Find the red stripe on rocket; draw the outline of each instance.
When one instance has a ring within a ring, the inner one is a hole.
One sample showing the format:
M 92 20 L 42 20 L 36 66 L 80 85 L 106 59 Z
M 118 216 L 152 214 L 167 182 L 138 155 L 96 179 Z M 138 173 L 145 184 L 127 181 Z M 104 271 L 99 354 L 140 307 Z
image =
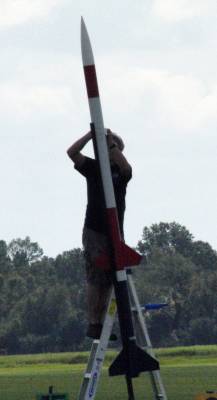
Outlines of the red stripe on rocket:
M 88 96 L 88 98 L 99 97 L 98 85 L 97 83 L 96 74 L 95 65 L 86 65 L 88 66 L 84 66 L 84 72 L 86 84 Z

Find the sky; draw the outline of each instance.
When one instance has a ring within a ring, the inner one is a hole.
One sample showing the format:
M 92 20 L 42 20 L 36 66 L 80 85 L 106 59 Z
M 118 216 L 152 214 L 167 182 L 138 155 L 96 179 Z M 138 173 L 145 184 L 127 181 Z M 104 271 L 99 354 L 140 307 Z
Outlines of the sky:
M 46 255 L 53 257 L 67 250 L 82 246 L 81 239 L 86 203 L 86 184 L 84 178 L 75 171 L 66 151 L 69 146 L 89 130 L 90 117 L 82 66 L 80 44 L 80 20 L 83 15 L 90 36 L 95 59 L 105 126 L 122 136 L 125 143 L 125 154 L 133 169 L 133 178 L 127 188 L 127 206 L 125 218 L 125 241 L 134 247 L 142 237 L 143 228 L 159 222 L 176 222 L 186 227 L 196 239 L 207 242 L 217 250 L 217 58 L 217 0 L 109 0 L 76 1 L 70 0 L 0 0 L 0 44 L 1 52 L 0 75 L 0 179 L 1 183 L 0 238 L 8 243 L 13 239 L 29 237 L 40 244 Z M 93 156 L 91 143 L 84 150 L 84 155 Z

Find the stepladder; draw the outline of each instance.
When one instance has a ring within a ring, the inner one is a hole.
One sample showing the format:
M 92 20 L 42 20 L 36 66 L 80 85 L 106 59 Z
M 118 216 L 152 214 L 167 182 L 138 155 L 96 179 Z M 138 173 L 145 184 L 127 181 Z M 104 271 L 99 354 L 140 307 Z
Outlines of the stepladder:
M 100 338 L 93 340 L 86 368 L 84 374 L 77 400 L 93 400 L 95 397 L 102 370 L 104 359 L 109 343 L 109 338 L 111 334 L 115 319 L 117 310 L 114 291 L 112 288 L 107 308 Z M 127 276 L 128 288 L 130 299 L 131 307 L 135 329 L 137 342 L 148 354 L 155 357 L 154 351 L 152 345 L 147 326 L 145 314 L 140 304 L 133 278 L 131 271 L 131 269 L 127 269 Z M 149 373 L 154 400 L 167 400 L 167 396 L 159 369 L 155 371 L 150 371 Z

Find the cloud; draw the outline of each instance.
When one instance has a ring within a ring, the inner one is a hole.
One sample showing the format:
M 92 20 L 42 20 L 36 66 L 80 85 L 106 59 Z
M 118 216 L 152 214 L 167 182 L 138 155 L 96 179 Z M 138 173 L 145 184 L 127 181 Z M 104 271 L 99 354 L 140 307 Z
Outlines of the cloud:
M 175 22 L 196 17 L 208 15 L 213 15 L 213 13 L 217 13 L 217 4 L 215 0 L 190 0 L 192 1 L 186 0 L 155 0 L 152 11 L 159 17 L 170 22 Z
M 40 62 L 41 54 L 31 54 L 26 57 L 19 58 L 13 69 L 13 77 L 11 74 L 0 81 L 0 96 L 1 110 L 0 108 L 1 121 L 14 120 L 19 121 L 34 120 L 40 115 L 41 117 L 60 116 L 71 116 L 73 113 L 77 115 L 79 114 L 78 106 L 79 102 L 78 98 L 79 94 L 79 85 L 77 77 L 79 71 L 82 76 L 82 68 L 78 69 L 78 63 L 76 59 L 66 56 L 60 60 L 56 55 L 45 58 Z
M 0 28 L 11 27 L 15 25 L 19 25 L 28 22 L 29 20 L 33 20 L 43 18 L 47 16 L 55 7 L 62 4 L 64 2 L 61 0 L 1 0 L 0 7 Z
M 71 106 L 72 110 L 72 99 L 70 91 L 67 87 L 61 86 L 63 87 L 35 86 L 25 86 L 17 83 L 13 85 L 0 85 L 0 98 L 2 118 L 8 117 L 17 119 L 24 120 L 44 115 L 48 115 L 52 114 L 57 115 L 61 115 L 69 112 Z
M 217 83 L 214 79 L 209 82 L 186 73 L 177 73 L 161 69 L 146 68 L 134 66 L 130 61 L 127 54 L 121 54 L 99 58 L 99 83 L 105 117 L 105 121 L 111 121 L 115 126 L 119 119 L 130 121 L 132 116 L 136 115 L 136 121 L 141 124 L 151 122 L 157 124 L 161 128 L 170 128 L 179 132 L 193 132 L 199 129 L 208 128 L 213 131 L 213 127 L 217 125 L 216 107 L 217 101 Z M 0 84 L 1 120 L 7 119 L 26 120 L 34 119 L 39 115 L 50 118 L 51 115 L 69 117 L 73 116 L 73 122 L 78 124 L 89 116 L 86 100 L 86 95 L 83 74 L 79 59 L 66 56 L 60 61 L 54 56 L 43 64 L 28 60 L 24 63 L 18 64 L 13 83 L 9 80 Z M 100 71 L 103 71 L 103 80 L 100 79 Z M 114 66 L 113 57 L 117 62 Z M 140 65 L 144 64 L 141 59 Z
M 217 122 L 216 112 L 217 92 L 216 87 L 211 89 L 206 87 L 205 83 L 190 76 L 182 75 L 178 75 L 162 74 L 156 82 L 155 86 L 158 93 L 160 102 L 159 102 L 161 118 L 163 123 L 168 123 L 185 132 L 196 131 L 201 128 L 210 126 L 210 123 Z
M 127 68 L 115 68 L 109 65 L 107 60 L 103 68 L 104 72 L 104 87 L 103 92 L 106 96 L 106 103 L 112 107 L 111 114 L 115 114 L 117 109 L 123 118 L 128 118 L 128 115 L 136 115 L 145 120 L 154 121 L 163 127 L 174 129 L 183 132 L 193 132 L 205 127 L 209 127 L 213 125 L 217 126 L 216 103 L 217 105 L 217 84 L 214 80 L 210 83 L 189 74 L 173 73 L 165 70 L 157 69 L 150 69 L 131 67 Z

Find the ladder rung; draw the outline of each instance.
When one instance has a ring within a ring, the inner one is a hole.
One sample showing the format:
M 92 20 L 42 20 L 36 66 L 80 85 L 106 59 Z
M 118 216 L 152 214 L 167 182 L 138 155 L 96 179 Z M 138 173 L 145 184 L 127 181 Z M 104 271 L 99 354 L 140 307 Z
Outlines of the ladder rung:
M 84 377 L 88 379 L 92 378 L 91 377 L 91 373 L 85 373 Z

